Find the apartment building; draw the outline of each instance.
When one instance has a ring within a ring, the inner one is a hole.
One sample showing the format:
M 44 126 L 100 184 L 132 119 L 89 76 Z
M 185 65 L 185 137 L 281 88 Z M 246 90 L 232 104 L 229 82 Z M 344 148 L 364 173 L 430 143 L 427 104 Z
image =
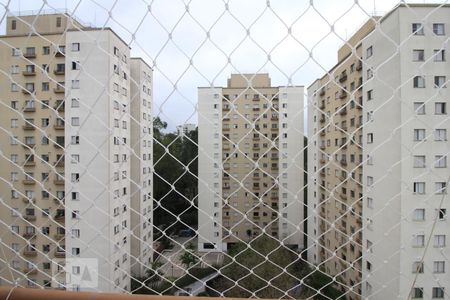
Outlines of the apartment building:
M 0 121 L 1 135 L 2 166 L 0 170 L 1 184 L 1 231 L 9 233 L 2 236 L 1 250 L 7 257 L 0 264 L 11 264 L 1 268 L 2 284 L 17 281 L 24 286 L 64 288 L 75 290 L 126 291 L 130 289 L 130 247 L 132 234 L 130 210 L 142 206 L 131 192 L 131 160 L 137 149 L 130 144 L 133 139 L 130 120 L 140 120 L 141 115 L 132 116 L 131 104 L 151 101 L 151 94 L 136 93 L 130 99 L 130 81 L 142 83 L 144 75 L 135 73 L 130 79 L 132 66 L 137 66 L 130 61 L 130 50 L 126 43 L 109 28 L 95 28 L 86 26 L 65 14 L 42 14 L 7 18 L 6 35 L 1 36 L 0 54 L 2 114 Z M 94 264 L 98 271 L 98 282 L 93 286 L 86 286 L 74 281 L 86 264 Z M 147 129 L 143 131 L 146 140 L 151 140 L 151 132 Z M 143 192 L 151 194 L 151 185 L 147 185 Z M 134 182 L 142 178 L 134 173 Z M 151 70 L 144 67 L 140 69 L 151 74 Z M 138 110 L 150 114 L 150 110 Z M 29 30 L 32 23 L 35 31 Z M 149 164 L 142 159 L 143 166 Z M 138 145 L 142 142 L 135 138 Z M 150 81 L 147 88 L 151 90 Z
M 356 293 L 349 294 L 348 299 L 356 299 L 361 292 L 362 238 L 362 188 L 363 160 L 361 138 L 362 140 L 362 98 L 363 77 L 362 54 L 362 39 L 373 30 L 375 23 L 374 19 L 364 24 L 338 51 L 338 63 L 324 76 L 313 83 L 308 89 L 308 133 L 309 139 L 308 154 L 308 257 L 310 261 L 321 266 L 327 274 L 339 275 L 339 282 L 347 287 L 353 287 Z
M 446 135 L 450 124 L 447 114 L 448 93 L 446 88 L 450 70 L 446 57 L 446 42 L 448 35 L 449 5 L 417 4 L 400 4 L 377 20 L 377 26 L 370 20 L 359 30 L 338 53 L 338 64 L 327 75 L 313 83 L 308 89 L 309 109 L 308 113 L 309 157 L 308 199 L 310 204 L 308 215 L 308 260 L 324 268 L 326 273 L 337 275 L 346 292 L 351 286 L 356 293 L 348 293 L 354 299 L 360 295 L 374 299 L 414 298 L 423 299 L 447 298 L 450 281 L 446 241 L 449 231 L 445 198 L 448 182 L 447 158 L 450 147 Z M 347 56 L 342 56 L 349 44 L 356 50 Z M 339 90 L 344 90 L 341 103 Z M 351 82 L 358 82 L 352 89 Z
M 263 233 L 276 237 L 286 245 L 299 250 L 303 249 L 304 226 L 303 219 L 303 177 L 304 173 L 303 158 L 303 86 L 273 87 L 268 74 L 232 74 L 226 87 L 198 88 L 199 142 L 199 187 L 198 204 L 199 208 L 198 249 L 202 251 L 225 251 L 236 242 L 247 242 Z
M 178 136 L 183 137 L 190 132 L 194 131 L 197 127 L 197 125 L 192 123 L 184 123 L 186 124 L 179 125 L 176 127 L 177 133 Z
M 448 203 L 447 188 L 450 174 L 447 162 L 450 148 L 447 135 L 450 125 L 447 108 L 450 94 L 447 90 L 450 73 L 450 64 L 447 56 L 450 25 L 450 5 L 399 5 L 380 20 L 380 26 L 362 42 L 364 59 L 363 114 L 366 124 L 363 128 L 363 156 L 366 161 L 363 176 L 363 221 L 365 225 L 363 248 L 363 294 L 378 299 L 401 298 L 448 299 L 450 290 L 450 275 L 447 240 L 450 234 L 450 227 L 447 219 Z
M 153 128 L 152 105 L 153 101 L 152 94 L 153 70 L 142 58 L 131 58 L 131 121 L 131 149 L 132 153 L 131 158 L 131 226 L 133 233 L 131 240 L 131 273 L 133 277 L 140 277 L 145 275 L 147 269 L 152 262 L 153 252 L 152 244 L 153 238 L 152 234 L 153 191 L 152 169 L 153 167 L 153 142 L 152 138 Z

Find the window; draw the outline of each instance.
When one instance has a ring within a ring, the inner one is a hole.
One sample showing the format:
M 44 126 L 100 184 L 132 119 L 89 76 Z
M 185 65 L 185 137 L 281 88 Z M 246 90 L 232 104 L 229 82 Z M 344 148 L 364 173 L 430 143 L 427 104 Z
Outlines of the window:
M 74 89 L 79 89 L 80 87 L 80 81 L 78 80 L 72 80 L 71 88 Z
M 43 52 L 42 50 L 43 55 L 49 55 L 50 53 L 50 48 L 49 46 L 45 46 L 42 48 Z
M 446 236 L 444 235 L 435 235 L 434 238 L 434 247 L 442 248 L 445 247 L 445 240 Z
M 423 273 L 424 269 L 423 264 L 423 262 L 413 262 L 412 267 L 412 273 Z
M 43 82 L 42 85 L 42 91 L 49 91 L 49 82 Z
M 80 70 L 80 63 L 77 61 L 72 61 L 72 70 Z
M 414 159 L 414 168 L 424 168 L 425 166 L 425 156 L 423 155 L 417 155 L 413 157 Z
M 417 62 L 420 61 L 424 61 L 424 56 L 425 58 L 424 51 L 425 50 L 419 49 L 414 49 L 412 55 L 413 53 L 413 61 Z
M 373 77 L 373 71 L 370 67 L 367 71 L 367 79 L 369 79 Z
M 17 123 L 18 119 L 11 119 L 11 128 L 17 128 L 18 126 L 18 121 Z
M 21 52 L 21 50 L 17 48 L 13 48 L 12 51 L 12 56 L 20 56 Z
M 11 23 L 11 30 L 16 30 L 17 21 L 16 20 L 12 20 Z
M 80 161 L 80 156 L 76 154 L 72 154 L 71 157 L 71 162 L 74 163 L 79 163 Z
M 373 54 L 373 47 L 371 46 L 367 48 L 366 51 L 366 58 L 370 58 Z
M 11 83 L 11 92 L 18 92 L 19 89 L 17 84 L 15 83 Z
M 78 126 L 80 125 L 80 121 L 79 117 L 72 117 L 71 120 L 71 125 L 74 126 Z
M 414 129 L 414 141 L 421 141 L 425 139 L 425 129 Z
M 445 35 L 445 25 L 442 23 L 434 23 L 433 26 L 433 33 L 436 35 Z
M 425 113 L 425 106 L 424 102 L 414 102 L 414 109 L 417 115 L 424 115 Z
M 413 193 L 418 194 L 425 194 L 425 182 L 414 182 L 413 187 Z
M 61 27 L 62 20 L 61 17 L 57 17 L 56 20 L 56 27 Z
M 444 298 L 444 288 L 442 287 L 433 287 L 432 290 L 432 298 Z
M 446 83 L 446 77 L 444 76 L 434 76 L 434 82 L 435 88 L 445 88 L 446 86 L 445 81 Z
M 369 144 L 373 143 L 373 133 L 368 133 L 367 136 L 367 143 Z
M 413 87 L 416 88 L 425 88 L 425 78 L 422 76 L 415 76 L 413 79 Z
M 416 288 L 413 288 L 411 295 L 413 299 L 423 299 L 423 288 L 418 287 L 414 287 Z
M 441 208 L 437 210 L 438 219 L 441 220 L 441 221 L 446 219 L 446 210 L 445 208 Z
M 424 247 L 425 240 L 425 236 L 423 234 L 419 234 L 419 235 L 414 236 L 413 241 L 413 246 L 416 247 Z M 423 266 L 422 267 L 423 269 Z
M 447 165 L 447 157 L 442 155 L 436 155 L 435 158 L 435 168 L 445 168 Z
M 20 70 L 20 69 L 19 65 L 12 65 L 11 68 L 11 74 L 18 74 Z
M 412 26 L 412 33 L 415 35 L 424 35 L 424 28 L 422 24 L 420 23 L 413 23 Z
M 433 273 L 445 273 L 445 261 L 434 261 L 433 264 Z
M 425 219 L 425 209 L 415 209 L 414 211 L 413 220 L 416 221 L 424 221 Z
M 72 43 L 72 50 L 73 52 L 77 52 L 80 51 L 80 43 Z
M 71 144 L 74 145 L 79 145 L 79 136 L 71 136 Z
M 446 141 L 447 139 L 447 133 L 446 129 L 435 129 L 434 134 L 435 141 Z
M 71 101 L 71 107 L 74 108 L 78 108 L 79 106 L 79 99 L 77 98 L 72 98 Z
M 435 114 L 439 115 L 443 115 L 447 114 L 446 109 L 446 103 L 444 102 L 436 102 L 435 105 Z
M 436 182 L 435 185 L 435 193 L 438 194 L 446 194 L 446 182 Z
M 445 60 L 445 51 L 444 49 L 440 49 L 438 50 L 434 50 L 434 61 L 437 62 L 444 62 Z

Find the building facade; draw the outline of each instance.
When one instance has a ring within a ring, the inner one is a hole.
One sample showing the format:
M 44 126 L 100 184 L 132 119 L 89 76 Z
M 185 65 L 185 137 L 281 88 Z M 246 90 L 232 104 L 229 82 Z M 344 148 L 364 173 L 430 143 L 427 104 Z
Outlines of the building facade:
M 1 219 L 4 232 L 11 232 L 1 243 L 11 267 L 1 269 L 4 283 L 13 282 L 18 278 L 26 278 L 21 284 L 27 286 L 64 288 L 75 290 L 126 291 L 130 289 L 131 199 L 131 173 L 130 162 L 132 155 L 130 121 L 140 116 L 132 116 L 130 108 L 130 48 L 112 30 L 87 27 L 65 14 L 42 14 L 7 18 L 7 30 L 0 47 L 1 70 L 11 70 L 1 74 L 2 111 L 1 128 L 10 128 L 9 132 L 1 131 L 2 161 L 1 176 L 3 180 L 0 187 L 2 200 Z M 72 280 L 82 269 L 84 263 L 94 260 L 98 269 L 98 280 L 93 287 L 85 287 Z M 32 23 L 36 33 L 29 30 Z M 146 137 L 151 141 L 151 130 Z M 141 94 L 136 101 L 142 102 Z
M 197 127 L 197 125 L 192 123 L 186 123 L 182 125 L 179 125 L 176 127 L 177 131 L 177 135 L 183 137 L 190 132 L 195 130 Z
M 362 90 L 363 86 L 362 47 L 362 39 L 373 30 L 375 23 L 372 19 L 361 27 L 338 52 L 338 63 L 323 77 L 315 81 L 308 89 L 308 168 L 308 260 L 321 266 L 325 273 L 339 276 L 338 282 L 346 287 L 352 286 L 356 293 L 348 295 L 349 299 L 354 299 L 361 293 L 362 237 L 362 175 L 363 171 L 362 152 Z
M 313 83 L 309 88 L 308 135 L 310 140 L 308 193 L 310 204 L 308 215 L 308 260 L 322 267 L 326 273 L 336 275 L 344 291 L 354 288 L 348 297 L 357 298 L 361 295 L 373 299 L 416 298 L 430 299 L 447 297 L 449 277 L 445 240 L 449 232 L 446 216 L 446 202 L 441 201 L 446 193 L 449 172 L 447 161 L 449 145 L 446 136 L 449 125 L 447 114 L 449 65 L 445 58 L 448 35 L 449 5 L 405 4 L 396 7 L 381 18 L 376 17 L 364 25 L 339 51 L 337 64 L 327 75 Z M 341 55 L 348 46 L 354 47 L 354 51 L 347 57 Z
M 198 250 L 203 251 L 225 251 L 235 243 L 240 241 L 247 242 L 263 233 L 276 237 L 285 244 L 297 249 L 303 249 L 303 176 L 304 172 L 303 159 L 303 87 L 272 87 L 268 74 L 231 74 L 227 87 L 199 88 L 199 226 Z

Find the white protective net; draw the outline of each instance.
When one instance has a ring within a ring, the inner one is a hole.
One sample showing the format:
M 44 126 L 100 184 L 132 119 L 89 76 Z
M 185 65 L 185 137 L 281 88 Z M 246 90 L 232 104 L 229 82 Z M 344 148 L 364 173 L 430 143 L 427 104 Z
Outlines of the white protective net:
M 450 6 L 446 1 L 430 2 L 358 1 L 242 1 L 85 0 L 61 1 L 0 1 L 0 284 L 24 287 L 140 294 L 311 299 L 449 299 L 450 282 L 447 211 L 448 207 L 447 186 L 449 182 L 448 102 Z

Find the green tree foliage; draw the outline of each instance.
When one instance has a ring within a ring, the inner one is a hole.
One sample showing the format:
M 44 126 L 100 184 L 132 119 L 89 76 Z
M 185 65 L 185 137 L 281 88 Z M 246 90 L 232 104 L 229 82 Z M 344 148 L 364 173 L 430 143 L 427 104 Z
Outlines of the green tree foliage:
M 280 242 L 268 236 L 260 236 L 249 243 L 251 248 L 243 243 L 239 243 L 229 251 L 229 255 L 233 257 L 237 262 L 232 262 L 231 258 L 224 262 L 224 266 L 221 270 L 222 276 L 208 283 L 208 294 L 212 296 L 220 296 L 221 292 L 226 297 L 236 297 L 247 298 L 251 297 L 266 298 L 288 298 L 292 297 L 300 299 L 310 297 L 314 299 L 323 299 L 315 293 L 318 289 L 322 288 L 322 293 L 333 299 L 337 298 L 341 293 L 335 287 L 332 282 L 332 278 L 318 271 L 314 272 L 302 258 L 294 252 L 280 245 Z M 306 285 L 301 283 L 302 278 Z M 307 285 L 312 287 L 308 289 Z
M 197 227 L 197 178 L 198 172 L 197 159 L 198 149 L 197 145 L 198 139 L 198 134 L 197 130 L 188 133 L 186 137 L 182 138 L 173 133 L 163 133 L 167 127 L 167 123 L 156 117 L 153 122 L 154 130 L 153 156 L 154 162 L 153 188 L 154 202 L 154 224 L 155 228 L 163 228 L 167 234 L 186 228 L 182 223 L 186 224 L 190 227 Z M 176 220 L 178 215 L 180 221 Z M 154 233 L 158 236 L 158 232 Z

